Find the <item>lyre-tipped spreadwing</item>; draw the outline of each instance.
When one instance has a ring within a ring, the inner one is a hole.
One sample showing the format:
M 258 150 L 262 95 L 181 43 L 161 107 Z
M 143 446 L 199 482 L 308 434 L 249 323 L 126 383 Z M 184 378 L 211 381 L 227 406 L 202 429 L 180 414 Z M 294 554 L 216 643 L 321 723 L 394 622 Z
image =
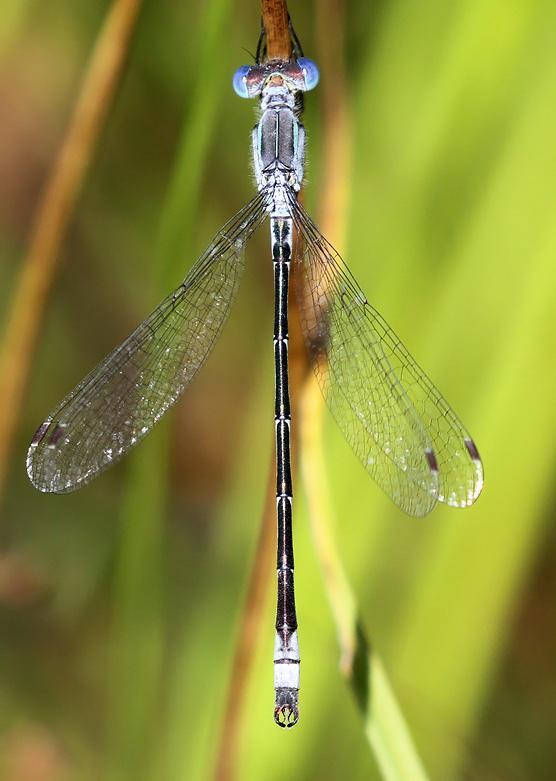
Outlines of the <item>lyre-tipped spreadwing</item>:
M 259 119 L 252 132 L 252 152 L 258 192 L 217 234 L 183 281 L 134 332 L 71 391 L 38 429 L 28 450 L 27 469 L 30 480 L 42 492 L 68 493 L 87 483 L 136 445 L 182 394 L 208 356 L 225 323 L 240 280 L 245 245 L 259 225 L 269 217 L 274 283 L 275 426 L 277 470 L 278 594 L 274 663 L 275 677 L 275 722 L 289 728 L 298 721 L 299 657 L 294 591 L 292 525 L 292 481 L 290 463 L 290 405 L 288 379 L 288 296 L 290 271 L 297 286 L 299 314 L 308 352 L 325 400 L 351 447 L 376 482 L 399 507 L 411 516 L 426 516 L 439 500 L 457 508 L 472 505 L 482 489 L 483 475 L 478 450 L 463 425 L 378 312 L 370 304 L 338 253 L 326 240 L 297 199 L 304 177 L 305 133 L 301 120 L 303 93 L 316 87 L 319 77 L 316 63 L 304 58 L 293 30 L 294 55 L 290 61 L 267 59 L 262 35 L 254 65 L 239 68 L 232 79 L 235 91 L 243 98 L 259 98 Z

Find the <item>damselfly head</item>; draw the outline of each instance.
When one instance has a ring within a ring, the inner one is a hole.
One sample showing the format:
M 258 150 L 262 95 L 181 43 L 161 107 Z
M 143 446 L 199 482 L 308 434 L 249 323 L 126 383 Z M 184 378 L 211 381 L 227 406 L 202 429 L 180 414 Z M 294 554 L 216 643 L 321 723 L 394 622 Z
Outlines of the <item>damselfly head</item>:
M 240 97 L 247 98 L 256 97 L 262 93 L 266 86 L 279 82 L 292 92 L 303 92 L 311 90 L 319 83 L 319 73 L 317 65 L 311 60 L 307 58 L 300 58 L 296 61 L 273 60 L 261 65 L 241 66 L 235 73 L 233 77 L 233 88 Z

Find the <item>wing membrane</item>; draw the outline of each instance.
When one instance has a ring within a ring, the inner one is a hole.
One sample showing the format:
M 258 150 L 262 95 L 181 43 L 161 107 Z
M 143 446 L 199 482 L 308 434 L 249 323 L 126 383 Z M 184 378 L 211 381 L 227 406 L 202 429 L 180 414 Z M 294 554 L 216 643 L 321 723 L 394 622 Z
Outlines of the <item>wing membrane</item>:
M 326 402 L 348 442 L 369 473 L 392 500 L 409 515 L 420 516 L 428 514 L 438 500 L 453 506 L 464 507 L 473 503 L 481 491 L 483 479 L 482 467 L 478 452 L 471 438 L 451 408 L 377 311 L 371 306 L 339 255 L 318 230 L 301 206 L 292 200 L 291 207 L 303 250 L 295 266 L 302 326 L 315 372 Z
M 227 223 L 176 290 L 164 299 L 147 319 L 67 396 L 39 428 L 28 451 L 27 470 L 32 483 L 41 491 L 61 493 L 72 491 L 89 481 L 100 472 L 119 459 L 146 435 L 165 412 L 176 402 L 206 359 L 221 331 L 236 293 L 243 268 L 243 255 L 245 243 L 265 216 L 264 194 L 259 194 Z

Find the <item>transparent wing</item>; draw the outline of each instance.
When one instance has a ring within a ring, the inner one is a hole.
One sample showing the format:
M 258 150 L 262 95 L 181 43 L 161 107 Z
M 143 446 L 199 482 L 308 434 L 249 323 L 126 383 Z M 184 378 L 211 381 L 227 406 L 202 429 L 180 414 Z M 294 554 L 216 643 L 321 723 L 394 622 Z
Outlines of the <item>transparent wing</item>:
M 301 245 L 301 253 L 295 265 L 299 305 L 304 335 L 318 381 L 329 408 L 350 445 L 367 470 L 390 498 L 409 515 L 422 516 L 430 512 L 437 500 L 459 507 L 471 505 L 480 493 L 483 480 L 482 466 L 476 446 L 456 415 L 378 312 L 371 306 L 339 255 L 320 233 L 301 206 L 292 200 L 291 208 Z
M 120 458 L 146 435 L 160 418 L 177 400 L 205 361 L 221 331 L 236 293 L 243 268 L 244 244 L 265 216 L 264 195 L 259 194 L 226 224 L 177 289 L 162 301 L 149 317 L 69 394 L 38 429 L 28 450 L 27 469 L 30 480 L 40 491 L 62 493 L 77 489 Z

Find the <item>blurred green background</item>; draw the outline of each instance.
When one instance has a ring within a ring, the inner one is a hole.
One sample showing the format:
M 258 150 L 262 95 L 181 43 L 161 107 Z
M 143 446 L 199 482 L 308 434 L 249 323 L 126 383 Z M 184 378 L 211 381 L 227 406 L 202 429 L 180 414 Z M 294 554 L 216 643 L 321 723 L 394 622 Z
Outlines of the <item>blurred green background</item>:
M 0 774 L 10 781 L 66 779 L 203 780 L 213 773 L 237 625 L 261 516 L 272 444 L 272 282 L 266 231 L 249 244 L 247 271 L 234 312 L 215 351 L 173 416 L 137 452 L 82 491 L 63 497 L 40 495 L 27 482 L 23 463 L 29 439 L 46 412 L 180 280 L 217 229 L 253 194 L 248 145 L 254 109 L 231 91 L 231 75 L 256 47 L 260 12 L 255 1 L 144 2 L 126 71 L 63 247 L 63 260 L 44 319 L 3 503 L 0 572 Z M 433 778 L 553 779 L 556 765 L 556 536 L 553 525 L 556 416 L 556 4 L 551 0 L 376 0 L 354 0 L 341 5 L 346 27 L 347 96 L 353 132 L 345 256 L 362 286 L 461 416 L 477 441 L 486 466 L 486 487 L 477 505 L 464 513 L 441 507 L 422 522 L 406 518 L 374 486 L 326 416 L 326 456 L 339 548 L 374 648 L 379 651 Z M 52 165 L 108 2 L 3 0 L 0 14 L 0 308 L 7 311 L 40 192 Z M 301 723 L 285 736 L 272 721 L 273 571 L 262 645 L 253 649 L 254 669 L 241 718 L 238 779 L 378 779 L 353 697 L 339 674 L 337 642 L 298 480 L 295 517 L 296 579 L 303 663 Z M 309 147 L 307 205 L 317 215 L 326 150 L 321 142 L 322 98 L 318 88 L 305 102 Z M 290 2 L 290 10 L 307 56 L 321 58 L 315 28 L 323 6 Z

